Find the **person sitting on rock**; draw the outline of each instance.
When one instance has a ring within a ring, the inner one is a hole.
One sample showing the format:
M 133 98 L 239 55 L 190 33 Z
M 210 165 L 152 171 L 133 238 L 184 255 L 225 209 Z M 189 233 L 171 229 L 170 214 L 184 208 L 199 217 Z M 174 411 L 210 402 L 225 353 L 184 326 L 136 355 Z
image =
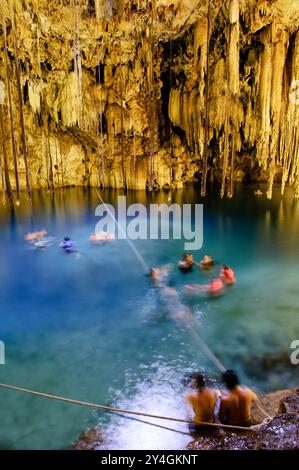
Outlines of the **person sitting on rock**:
M 195 385 L 195 391 L 189 393 L 186 397 L 186 402 L 193 407 L 194 414 L 193 423 L 194 421 L 194 426 L 191 425 L 191 430 L 196 431 L 200 428 L 197 425 L 203 422 L 208 423 L 213 423 L 217 420 L 216 415 L 217 403 L 220 398 L 220 392 L 215 389 L 207 387 L 207 377 L 202 374 L 198 373 L 193 375 L 193 381 Z
M 251 406 L 253 402 L 258 400 L 257 396 L 253 391 L 246 387 L 241 387 L 237 374 L 232 370 L 226 370 L 221 377 L 229 392 L 222 394 L 219 416 L 222 423 L 232 425 L 249 427 L 251 424 Z
M 236 281 L 234 272 L 231 267 L 227 266 L 229 265 L 224 265 L 220 272 L 220 276 L 223 281 L 226 285 L 231 285 L 235 284 L 235 280 Z

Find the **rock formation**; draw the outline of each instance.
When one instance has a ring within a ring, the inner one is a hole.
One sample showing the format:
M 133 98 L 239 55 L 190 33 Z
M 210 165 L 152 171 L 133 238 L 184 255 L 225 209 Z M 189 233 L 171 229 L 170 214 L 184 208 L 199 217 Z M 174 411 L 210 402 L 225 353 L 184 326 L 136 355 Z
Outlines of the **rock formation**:
M 8 193 L 13 189 L 27 189 L 29 195 L 32 188 L 53 188 L 71 185 L 80 185 L 138 189 L 172 187 L 178 188 L 188 181 L 200 180 L 202 196 L 206 193 L 206 181 L 217 180 L 221 185 L 221 195 L 233 196 L 234 181 L 267 181 L 270 199 L 274 182 L 280 182 L 282 193 L 286 184 L 294 185 L 296 197 L 299 192 L 299 12 L 297 0 L 115 0 L 0 0 L 0 93 L 1 183 Z
M 299 418 L 298 414 L 299 408 L 299 388 L 281 400 L 275 416 L 264 423 L 256 427 L 255 432 L 237 433 L 224 433 L 213 436 L 199 436 L 196 440 L 189 444 L 188 449 L 205 450 L 299 450 Z M 273 395 L 278 395 L 285 392 L 277 392 L 273 394 L 269 394 L 268 399 Z M 266 394 L 264 402 L 268 403 Z

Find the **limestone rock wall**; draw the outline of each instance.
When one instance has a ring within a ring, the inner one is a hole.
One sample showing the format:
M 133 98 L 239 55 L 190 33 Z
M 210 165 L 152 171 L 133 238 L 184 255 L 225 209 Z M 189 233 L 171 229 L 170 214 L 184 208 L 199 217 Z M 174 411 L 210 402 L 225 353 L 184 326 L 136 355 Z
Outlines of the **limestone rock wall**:
M 221 195 L 232 196 L 235 180 L 268 181 L 268 197 L 271 197 L 273 181 L 281 181 L 282 192 L 286 183 L 292 184 L 299 197 L 299 10 L 297 0 L 155 0 L 151 2 L 140 0 L 0 0 L 0 106 L 1 110 L 0 147 L 2 188 L 53 188 L 70 185 L 86 185 L 122 188 L 181 187 L 186 181 L 201 180 L 204 195 L 206 179 L 221 181 Z

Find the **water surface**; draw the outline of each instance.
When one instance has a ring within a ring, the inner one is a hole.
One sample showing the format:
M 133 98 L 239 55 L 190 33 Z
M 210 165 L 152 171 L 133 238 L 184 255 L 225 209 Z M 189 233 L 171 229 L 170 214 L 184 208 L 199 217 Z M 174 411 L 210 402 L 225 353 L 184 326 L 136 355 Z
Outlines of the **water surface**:
M 151 286 L 138 260 L 124 239 L 102 247 L 91 246 L 88 239 L 98 221 L 94 214 L 99 201 L 95 190 L 69 189 L 51 194 L 35 191 L 32 213 L 24 201 L 14 217 L 1 208 L 0 224 L 0 338 L 6 345 L 6 366 L 0 366 L 1 382 L 8 383 L 81 400 L 176 416 L 187 416 L 182 379 L 186 374 L 204 368 L 214 380 L 219 381 L 219 372 L 203 354 L 195 340 L 183 326 L 173 322 L 169 317 L 156 289 Z M 204 247 L 193 255 L 198 259 L 208 252 L 220 262 L 232 264 L 236 272 L 237 284 L 220 298 L 190 300 L 181 296 L 182 301 L 189 306 L 196 321 L 194 328 L 206 341 L 225 366 L 237 369 L 243 382 L 262 392 L 298 385 L 299 368 L 291 365 L 289 359 L 291 341 L 299 337 L 298 307 L 299 303 L 298 274 L 299 248 L 299 205 L 287 194 L 283 200 L 276 191 L 272 201 L 254 195 L 254 188 L 239 188 L 234 200 L 220 200 L 213 189 L 204 204 Z M 91 426 L 100 425 L 105 435 L 104 448 L 177 449 L 184 448 L 191 438 L 124 418 L 0 389 L 0 409 L 1 416 L 0 447 L 12 449 L 56 449 L 69 448 L 82 431 Z M 183 251 L 183 241 L 139 240 L 134 244 L 150 266 L 170 263 L 174 266 L 170 281 L 181 294 L 185 282 L 205 282 L 208 278 L 197 270 L 186 276 L 176 271 L 176 264 Z M 28 230 L 46 228 L 49 234 L 59 238 L 69 235 L 77 242 L 80 256 L 65 255 L 57 245 L 43 251 L 30 249 L 22 239 Z M 200 202 L 199 189 L 192 187 L 171 194 L 171 203 Z M 128 194 L 128 202 L 169 202 L 170 194 L 145 195 L 142 191 Z M 101 192 L 106 202 L 115 203 L 119 192 Z M 168 423 L 172 427 L 185 431 L 184 425 Z

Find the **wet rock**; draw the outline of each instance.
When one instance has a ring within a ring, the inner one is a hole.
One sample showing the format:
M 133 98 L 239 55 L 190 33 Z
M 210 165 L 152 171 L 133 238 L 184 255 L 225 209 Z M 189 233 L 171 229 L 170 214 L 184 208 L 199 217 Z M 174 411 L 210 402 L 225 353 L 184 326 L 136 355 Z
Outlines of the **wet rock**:
M 188 445 L 188 449 L 205 450 L 299 450 L 299 389 L 284 390 L 267 394 L 260 397 L 260 404 L 267 413 L 276 416 L 250 430 L 243 432 L 227 432 L 220 430 L 207 434 L 197 435 L 195 439 Z M 96 450 L 98 446 L 104 439 L 100 429 L 96 428 L 88 430 L 80 436 L 74 445 L 74 450 Z M 257 409 L 253 409 L 253 418 L 257 420 L 262 418 Z
M 283 351 L 273 354 L 269 354 L 262 356 L 253 355 L 248 358 L 244 357 L 244 368 L 247 374 L 254 376 L 258 378 L 263 378 L 265 374 L 265 370 L 271 370 L 272 375 L 276 373 L 278 374 L 282 373 L 290 367 L 290 357 L 288 351 Z
M 279 405 L 279 411 L 273 418 L 249 431 L 240 433 L 230 433 L 224 432 L 213 436 L 198 436 L 194 441 L 189 444 L 188 449 L 223 450 L 299 450 L 299 418 L 298 414 L 299 404 L 299 388 L 286 396 L 286 390 L 267 395 L 267 402 L 265 398 L 261 400 L 262 407 L 268 403 L 268 408 L 266 411 L 270 412 L 270 404 L 271 400 L 276 403 L 279 396 L 284 395 Z
M 102 442 L 103 441 L 103 437 L 101 431 L 97 428 L 92 428 L 94 429 L 89 429 L 83 433 L 75 443 L 74 446 L 74 450 L 95 450 L 98 444 Z
M 284 398 L 280 401 L 279 410 L 280 413 L 289 413 L 298 414 L 299 416 L 299 389 L 296 389 L 292 395 L 289 395 Z

